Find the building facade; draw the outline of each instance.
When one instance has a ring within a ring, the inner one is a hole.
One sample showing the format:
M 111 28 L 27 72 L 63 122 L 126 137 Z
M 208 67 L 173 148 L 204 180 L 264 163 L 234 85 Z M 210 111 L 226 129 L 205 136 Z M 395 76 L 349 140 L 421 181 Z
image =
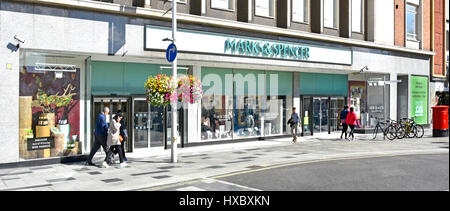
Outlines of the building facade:
M 178 55 L 179 73 L 193 75 L 202 81 L 204 92 L 201 102 L 179 108 L 179 132 L 182 138 L 181 148 L 206 143 L 220 143 L 288 136 L 290 131 L 286 123 L 295 107 L 301 119 L 300 129 L 302 137 L 340 130 L 339 114 L 345 104 L 354 107 L 358 115 L 358 132 L 370 131 L 379 120 L 415 117 L 420 124 L 430 125 L 431 85 L 434 54 L 432 39 L 432 15 L 433 1 L 429 0 L 277 0 L 180 0 L 177 8 L 179 12 Z M 80 157 L 89 153 L 93 140 L 93 130 L 96 116 L 107 105 L 111 110 L 111 117 L 119 110 L 124 112 L 130 137 L 127 146 L 127 151 L 150 153 L 169 148 L 171 143 L 167 138 L 171 133 L 170 108 L 155 107 L 147 104 L 144 86 L 148 76 L 160 74 L 171 75 L 171 64 L 165 60 L 165 51 L 169 43 L 161 41 L 171 36 L 171 14 L 164 14 L 172 5 L 161 0 L 110 0 L 106 1 L 68 0 L 64 1 L 50 0 L 0 0 L 0 75 L 2 79 L 0 86 L 0 104 L 4 111 L 0 113 L 0 140 L 4 151 L 0 156 L 0 163 L 13 163 L 34 160 Z

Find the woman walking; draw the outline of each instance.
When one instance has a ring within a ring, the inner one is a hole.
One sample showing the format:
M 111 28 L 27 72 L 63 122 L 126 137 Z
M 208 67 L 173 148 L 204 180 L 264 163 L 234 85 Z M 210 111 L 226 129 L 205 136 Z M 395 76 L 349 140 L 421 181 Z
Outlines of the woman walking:
M 344 106 L 344 110 L 341 111 L 340 118 L 341 123 L 343 128 L 342 131 L 340 138 L 341 139 L 343 139 L 344 132 L 345 134 L 345 139 L 347 139 L 347 134 L 348 126 L 346 122 L 347 116 L 349 112 L 348 109 L 349 107 L 348 106 Z
M 122 152 L 121 146 L 121 142 L 120 129 L 121 125 L 120 122 L 123 118 L 122 114 L 119 113 L 113 117 L 113 120 L 111 121 L 108 133 L 107 144 L 108 151 L 107 152 L 107 161 L 104 162 L 103 166 L 107 168 L 109 167 L 109 164 L 112 164 L 113 160 L 111 159 L 114 151 Z M 120 167 L 122 168 L 127 166 L 123 159 L 123 154 L 118 152 L 120 161 Z
M 346 122 L 348 126 L 349 126 L 351 131 L 350 132 L 350 133 L 348 137 L 349 142 L 351 136 L 353 141 L 354 139 L 354 130 L 357 123 L 357 117 L 353 107 L 352 108 L 351 106 L 350 111 L 347 115 Z

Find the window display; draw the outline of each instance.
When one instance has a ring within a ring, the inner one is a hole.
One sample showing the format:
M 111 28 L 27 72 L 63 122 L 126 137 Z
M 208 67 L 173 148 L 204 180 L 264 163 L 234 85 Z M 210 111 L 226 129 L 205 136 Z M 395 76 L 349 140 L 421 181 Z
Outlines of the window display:
M 368 119 L 369 121 L 367 110 L 367 93 L 366 82 L 364 81 L 349 81 L 349 89 L 350 103 L 350 107 L 353 107 L 357 116 L 357 127 L 359 127 L 364 128 L 367 124 L 368 126 Z
M 263 71 L 235 70 L 234 73 L 234 105 L 235 121 L 234 134 L 235 138 L 253 137 L 262 136 L 262 125 L 263 121 L 262 106 L 265 100 L 264 96 L 265 76 Z
M 35 53 L 24 53 L 22 56 L 22 65 L 20 75 L 19 122 L 20 159 L 31 159 L 78 155 L 82 153 L 82 149 L 79 134 L 80 136 L 80 67 L 75 64 L 69 59 L 55 59 L 63 56 L 54 57 L 46 56 Z
M 292 101 L 292 73 L 284 72 L 278 72 L 266 71 L 266 90 L 267 100 L 264 111 L 264 136 L 282 135 L 286 135 L 290 134 L 290 129 L 288 128 L 286 123 L 290 117 L 292 113 L 293 102 Z
M 202 98 L 201 119 L 201 140 L 231 139 L 233 134 L 232 133 L 233 107 L 233 92 L 232 88 L 233 84 L 233 75 L 231 70 L 208 68 L 202 68 L 202 82 L 204 93 Z

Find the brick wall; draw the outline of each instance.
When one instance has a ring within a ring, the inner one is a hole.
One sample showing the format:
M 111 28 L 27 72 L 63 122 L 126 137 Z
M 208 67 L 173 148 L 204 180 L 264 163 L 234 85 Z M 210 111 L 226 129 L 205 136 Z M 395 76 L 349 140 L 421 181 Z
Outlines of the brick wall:
M 394 31 L 395 37 L 395 45 L 400 46 L 405 46 L 405 5 L 404 0 L 395 0 L 395 6 L 394 4 L 395 10 L 395 14 L 394 12 L 395 18 L 394 16 L 395 23 L 395 27 Z
M 423 2 L 423 31 L 422 29 L 423 35 L 423 49 L 426 50 L 431 50 L 431 0 L 422 0 Z M 443 0 L 439 0 L 441 1 Z
M 434 9 L 434 52 L 436 52 L 436 55 L 434 57 L 434 66 L 433 75 L 439 77 L 439 76 L 443 77 L 445 72 L 444 67 L 445 69 L 444 62 L 444 44 L 445 34 L 444 36 L 445 30 L 444 19 L 445 15 L 444 2 L 443 0 L 435 0 Z

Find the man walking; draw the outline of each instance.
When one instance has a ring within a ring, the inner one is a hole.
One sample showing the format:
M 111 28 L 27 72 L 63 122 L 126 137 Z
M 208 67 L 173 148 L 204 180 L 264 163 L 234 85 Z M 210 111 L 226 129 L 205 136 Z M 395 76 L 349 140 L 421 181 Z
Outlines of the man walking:
M 87 165 L 91 165 L 93 166 L 92 160 L 94 156 L 101 146 L 104 150 L 105 152 L 109 151 L 107 149 L 108 126 L 106 122 L 106 116 L 110 114 L 109 113 L 110 111 L 108 107 L 104 107 L 103 112 L 100 113 L 97 117 L 96 121 L 94 134 L 95 136 L 95 141 L 92 148 L 89 156 L 87 161 Z M 105 161 L 107 160 L 106 158 Z
M 294 107 L 292 111 L 291 117 L 289 121 L 291 129 L 291 132 L 293 136 L 293 142 L 297 142 L 298 130 L 299 117 L 297 113 L 296 112 L 296 108 Z
M 343 139 L 344 132 L 345 134 L 345 139 L 347 139 L 347 135 L 348 125 L 346 121 L 348 113 L 349 113 L 348 108 L 349 108 L 348 106 L 344 106 L 344 110 L 341 111 L 340 116 L 340 121 L 342 125 L 343 128 L 342 131 L 340 138 L 341 139 Z

